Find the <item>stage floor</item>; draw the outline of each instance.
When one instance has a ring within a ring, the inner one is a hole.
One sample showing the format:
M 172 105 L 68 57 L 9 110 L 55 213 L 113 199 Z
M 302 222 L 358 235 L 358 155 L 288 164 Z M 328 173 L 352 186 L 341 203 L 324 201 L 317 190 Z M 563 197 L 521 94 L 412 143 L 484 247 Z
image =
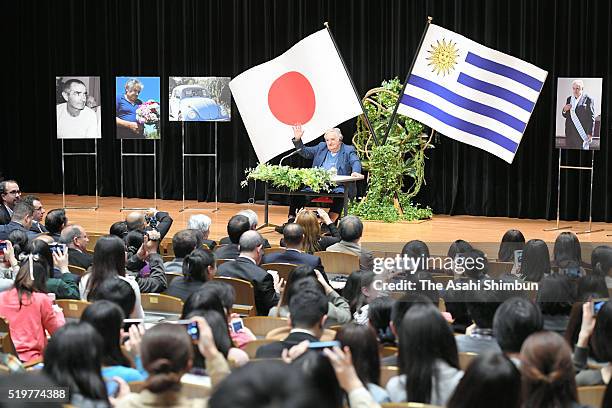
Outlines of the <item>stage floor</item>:
M 490 217 L 434 215 L 432 220 L 413 223 L 397 223 L 365 222 L 363 242 L 368 248 L 378 251 L 398 252 L 407 241 L 419 239 L 429 244 L 432 254 L 445 254 L 449 243 L 459 238 L 475 243 L 483 243 L 479 247 L 489 254 L 499 242 L 505 231 L 513 228 L 521 230 L 527 239 L 540 238 L 547 242 L 553 242 L 561 231 L 542 231 L 555 226 L 555 221 L 521 219 Z M 216 240 L 227 235 L 226 228 L 228 219 L 237 212 L 243 209 L 252 209 L 258 214 L 260 224 L 264 223 L 264 205 L 219 203 L 219 211 L 213 212 L 214 204 L 194 201 L 186 201 L 187 207 L 208 208 L 208 210 L 188 210 L 181 212 L 182 201 L 170 200 L 157 200 L 158 209 L 169 212 L 174 220 L 169 236 L 186 227 L 187 221 L 192 214 L 202 213 L 208 215 L 213 221 L 210 238 Z M 124 219 L 126 211 L 120 212 L 121 202 L 120 197 L 101 197 L 99 210 L 66 210 L 70 222 L 82 225 L 90 233 L 108 233 L 111 223 Z M 580 242 L 597 244 L 602 243 L 611 244 L 612 240 L 607 234 L 612 234 L 612 223 L 593 223 L 593 230 L 604 228 L 603 232 L 579 234 Z M 62 207 L 62 195 L 42 193 L 39 195 L 46 211 Z M 66 206 L 95 206 L 95 196 L 86 196 L 66 195 Z M 280 224 L 286 221 L 287 206 L 270 206 L 270 223 Z M 151 207 L 154 200 L 146 199 L 125 199 L 124 203 L 126 207 Z M 260 231 L 273 245 L 277 245 L 281 236 L 270 227 Z M 572 225 L 571 229 L 563 231 L 582 231 L 588 229 L 588 222 L 562 222 L 561 225 Z

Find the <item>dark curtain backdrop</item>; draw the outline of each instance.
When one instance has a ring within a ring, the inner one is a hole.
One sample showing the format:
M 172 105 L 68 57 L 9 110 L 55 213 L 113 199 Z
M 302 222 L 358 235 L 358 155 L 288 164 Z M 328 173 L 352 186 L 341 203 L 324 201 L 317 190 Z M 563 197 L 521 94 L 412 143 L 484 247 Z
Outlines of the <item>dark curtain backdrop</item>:
M 360 94 L 378 85 L 383 79 L 406 75 L 428 15 L 434 16 L 434 22 L 484 44 L 533 63 L 550 73 L 512 166 L 481 150 L 441 137 L 429 154 L 425 184 L 417 201 L 432 207 L 435 213 L 542 218 L 555 218 L 558 152 L 554 149 L 554 123 L 557 76 L 604 77 L 602 124 L 602 150 L 595 155 L 593 219 L 612 221 L 612 190 L 610 124 L 612 9 L 609 1 L 479 0 L 450 1 L 398 0 L 232 0 L 149 1 L 107 0 L 43 1 L 22 0 L 3 3 L 2 44 L 6 94 L 1 103 L 2 121 L 0 167 L 3 176 L 19 179 L 23 191 L 61 192 L 61 145 L 55 138 L 55 75 L 88 75 L 101 77 L 103 137 L 100 143 L 99 181 L 101 195 L 120 195 L 120 143 L 115 139 L 114 108 L 115 75 L 161 76 L 162 101 L 166 103 L 169 76 L 234 76 L 281 53 L 302 38 L 322 28 L 328 20 Z M 234 104 L 232 123 L 219 123 L 220 201 L 239 202 L 262 197 L 262 186 L 239 187 L 246 168 L 256 166 L 256 157 Z M 164 199 L 181 199 L 181 129 L 178 123 L 169 123 L 164 106 L 161 141 L 158 145 L 158 196 Z M 562 174 L 562 217 L 572 219 L 588 217 L 588 173 L 573 171 Z M 124 171 L 126 197 L 151 197 L 153 193 L 153 161 L 149 158 L 126 158 Z M 213 199 L 212 160 L 190 158 L 187 162 L 187 198 Z M 91 159 L 74 157 L 66 161 L 66 184 L 68 193 L 94 194 L 94 167 Z M 208 152 L 212 150 L 214 124 L 188 123 L 185 130 L 188 152 Z M 563 155 L 570 165 L 590 165 L 590 153 L 574 151 Z M 147 152 L 153 150 L 150 142 L 126 141 L 125 152 Z M 93 148 L 92 142 L 66 141 L 66 152 Z M 340 126 L 346 136 L 355 132 L 354 120 Z

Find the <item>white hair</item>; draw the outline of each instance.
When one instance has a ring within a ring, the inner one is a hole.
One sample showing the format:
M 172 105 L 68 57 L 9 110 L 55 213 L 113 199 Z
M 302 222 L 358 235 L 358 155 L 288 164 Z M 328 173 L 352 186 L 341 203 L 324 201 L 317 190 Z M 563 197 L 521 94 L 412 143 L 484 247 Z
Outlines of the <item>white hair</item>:
M 195 214 L 190 217 L 188 221 L 187 228 L 192 229 L 199 230 L 205 233 L 209 231 L 212 222 L 211 218 L 206 215 L 202 214 Z
M 251 229 L 255 228 L 258 224 L 258 217 L 256 213 L 252 210 L 250 209 L 245 209 L 247 210 L 242 210 L 236 215 L 241 215 L 246 216 L 249 220 L 250 225 Z
M 131 91 L 135 86 L 139 86 L 141 90 L 141 92 L 144 88 L 144 86 L 141 81 L 135 78 L 131 78 L 126 82 L 125 87 L 125 89 L 129 91 Z
M 343 140 L 343 136 L 339 128 L 331 128 L 326 131 L 324 135 L 325 136 L 328 134 L 335 133 L 338 137 L 341 142 Z
M 572 86 L 575 85 L 580 85 L 581 89 L 585 88 L 584 87 L 584 83 L 583 80 L 577 79 L 572 82 Z

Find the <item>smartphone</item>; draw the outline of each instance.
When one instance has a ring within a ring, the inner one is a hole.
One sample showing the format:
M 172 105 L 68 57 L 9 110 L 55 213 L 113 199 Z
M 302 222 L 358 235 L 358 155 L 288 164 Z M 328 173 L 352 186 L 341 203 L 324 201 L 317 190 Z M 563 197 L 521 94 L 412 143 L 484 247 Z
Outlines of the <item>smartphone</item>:
M 338 341 L 326 341 L 324 342 L 311 342 L 309 345 L 309 349 L 313 350 L 317 350 L 321 351 L 326 348 L 333 348 L 334 346 L 341 347 L 341 343 Z
M 112 397 L 113 398 L 117 397 L 119 390 L 120 389 L 119 384 L 116 380 L 112 379 L 105 382 L 108 397 Z
M 197 323 L 190 320 L 180 320 L 176 321 L 172 321 L 167 323 L 177 324 L 185 326 L 187 332 L 193 341 L 195 341 L 199 340 L 199 329 Z
M 137 325 L 144 324 L 144 319 L 124 319 L 123 322 L 123 329 L 125 333 L 129 332 L 129 328 L 133 325 Z
M 7 248 L 8 245 L 6 240 L 0 240 L 0 255 L 4 254 L 3 253 L 3 250 Z
M 513 261 L 515 269 L 519 269 L 522 263 L 522 258 L 523 250 L 515 250 L 514 253 L 514 257 Z
M 592 307 L 592 312 L 593 316 L 597 316 L 598 313 L 608 300 L 609 299 L 593 299 L 592 301 L 591 299 Z
M 65 244 L 57 243 L 53 243 L 49 244 L 49 249 L 53 252 L 60 254 L 64 253 L 66 250 L 66 246 Z
M 231 320 L 230 324 L 230 328 L 232 332 L 237 333 L 241 330 L 242 330 L 244 326 L 243 321 L 241 318 L 235 318 Z

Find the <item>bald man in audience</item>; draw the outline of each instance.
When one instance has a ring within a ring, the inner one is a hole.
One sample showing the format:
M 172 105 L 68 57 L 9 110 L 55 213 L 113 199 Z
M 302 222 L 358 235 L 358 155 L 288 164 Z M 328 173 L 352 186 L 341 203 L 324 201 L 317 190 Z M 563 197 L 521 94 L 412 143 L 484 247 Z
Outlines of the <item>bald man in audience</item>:
M 132 212 L 127 215 L 126 220 L 128 231 L 138 230 L 144 232 L 147 227 L 156 229 L 161 234 L 160 240 L 164 238 L 170 229 L 173 222 L 173 220 L 167 212 L 159 211 L 155 209 L 151 209 L 144 212 Z
M 60 238 L 60 242 L 66 244 L 68 248 L 69 264 L 86 269 L 92 265 L 93 260 L 93 256 L 87 253 L 86 250 L 89 240 L 87 233 L 81 225 L 73 225 L 63 229 Z

